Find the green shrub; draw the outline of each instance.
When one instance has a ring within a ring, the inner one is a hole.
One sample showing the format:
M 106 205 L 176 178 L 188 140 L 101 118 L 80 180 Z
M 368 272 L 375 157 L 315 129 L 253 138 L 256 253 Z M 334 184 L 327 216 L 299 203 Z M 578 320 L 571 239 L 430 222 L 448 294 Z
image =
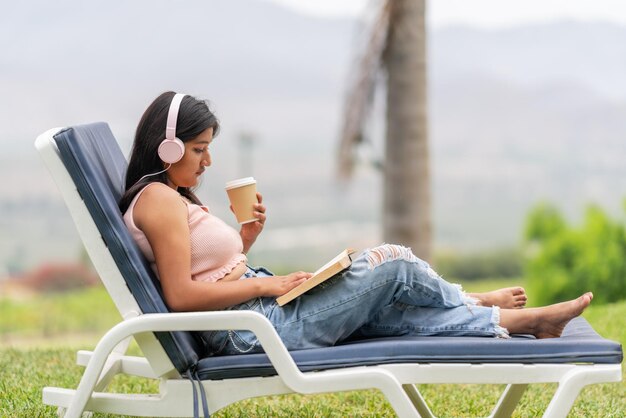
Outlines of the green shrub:
M 574 298 L 589 290 L 594 291 L 594 304 L 612 302 L 626 298 L 626 232 L 623 221 L 613 220 L 597 206 L 590 206 L 586 211 L 582 224 L 578 227 L 570 226 L 553 206 L 544 203 L 537 206 L 528 215 L 525 228 L 526 255 L 525 274 L 539 305 Z

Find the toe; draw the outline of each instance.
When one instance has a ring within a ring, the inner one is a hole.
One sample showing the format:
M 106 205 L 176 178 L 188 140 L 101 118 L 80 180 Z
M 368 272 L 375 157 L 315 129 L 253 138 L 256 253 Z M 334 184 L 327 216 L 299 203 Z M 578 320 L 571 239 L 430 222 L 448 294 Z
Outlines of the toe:
M 525 294 L 525 292 L 524 288 L 520 287 L 514 287 L 516 288 L 512 288 L 513 294 L 514 295 L 521 295 Z

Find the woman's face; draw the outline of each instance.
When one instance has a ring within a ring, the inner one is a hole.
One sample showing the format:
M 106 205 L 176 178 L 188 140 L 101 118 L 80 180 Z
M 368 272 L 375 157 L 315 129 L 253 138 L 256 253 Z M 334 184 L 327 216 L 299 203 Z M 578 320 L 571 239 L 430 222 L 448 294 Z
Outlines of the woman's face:
M 175 189 L 179 187 L 191 187 L 196 186 L 200 178 L 206 167 L 210 166 L 211 162 L 211 158 L 208 148 L 213 139 L 213 128 L 208 128 L 195 138 L 184 143 L 185 148 L 185 152 L 181 160 L 175 163 L 167 170 L 168 176 L 168 185 Z

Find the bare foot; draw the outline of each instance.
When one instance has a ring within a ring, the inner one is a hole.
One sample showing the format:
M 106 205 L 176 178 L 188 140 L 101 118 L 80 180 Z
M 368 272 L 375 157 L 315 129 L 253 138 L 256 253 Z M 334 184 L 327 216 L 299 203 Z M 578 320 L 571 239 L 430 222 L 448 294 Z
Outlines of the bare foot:
M 590 291 L 573 300 L 548 306 L 541 308 L 536 308 L 537 313 L 535 331 L 533 334 L 538 338 L 555 338 L 560 337 L 564 328 L 570 320 L 580 315 L 591 302 L 593 295 Z
M 514 309 L 523 308 L 527 301 L 527 296 L 524 289 L 521 287 L 511 287 L 509 288 L 504 288 L 489 292 L 483 293 L 469 293 L 469 296 L 476 298 L 479 305 L 488 307 L 495 306 L 505 309 Z

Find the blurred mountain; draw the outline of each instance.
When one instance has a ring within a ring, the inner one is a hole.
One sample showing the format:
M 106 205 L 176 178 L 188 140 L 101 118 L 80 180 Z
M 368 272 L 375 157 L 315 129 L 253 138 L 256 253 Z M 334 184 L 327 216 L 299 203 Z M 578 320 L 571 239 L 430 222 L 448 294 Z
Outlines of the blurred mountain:
M 383 114 L 372 114 L 372 127 L 363 163 L 351 185 L 338 186 L 334 178 L 334 150 L 338 135 L 345 91 L 350 81 L 356 49 L 364 35 L 362 21 L 304 16 L 263 0 L 190 0 L 183 2 L 160 0 L 122 2 L 65 0 L 9 2 L 0 16 L 0 120 L 4 133 L 0 138 L 0 176 L 11 181 L 0 182 L 0 267 L 14 269 L 49 258 L 76 257 L 81 250 L 70 220 L 31 145 L 36 135 L 49 128 L 102 120 L 109 122 L 124 151 L 128 152 L 136 123 L 147 104 L 162 91 L 171 89 L 209 98 L 223 125 L 213 148 L 214 165 L 207 173 L 198 193 L 219 215 L 229 218 L 223 182 L 238 176 L 254 174 L 269 206 L 270 222 L 252 257 L 284 259 L 286 254 L 301 254 L 308 260 L 320 261 L 347 245 L 370 245 L 379 239 L 380 178 L 366 161 L 380 159 Z M 452 27 L 431 30 L 429 44 L 429 77 L 434 209 L 437 246 L 463 249 L 516 244 L 526 210 L 542 198 L 557 203 L 575 220 L 585 203 L 594 201 L 617 213 L 626 190 L 626 140 L 626 27 L 605 23 L 558 22 L 499 30 Z M 254 138 L 252 148 L 241 146 L 244 133 Z
M 450 27 L 436 31 L 431 38 L 432 73 L 442 78 L 455 77 L 459 73 L 488 75 L 508 80 L 527 88 L 537 85 L 558 82 L 586 87 L 604 97 L 622 101 L 626 98 L 626 79 L 622 76 L 626 67 L 626 27 L 604 22 L 585 22 L 562 21 L 545 24 L 536 24 L 497 30 L 478 30 L 467 27 Z
M 29 127 L 36 124 L 40 131 L 56 125 L 103 119 L 111 122 L 128 142 L 139 116 L 149 101 L 165 89 L 176 89 L 211 99 L 228 129 L 236 126 L 253 130 L 260 125 L 271 125 L 272 140 L 294 135 L 300 136 L 306 123 L 315 124 L 317 113 L 327 113 L 326 105 L 340 100 L 348 62 L 351 56 L 350 39 L 353 33 L 352 22 L 340 20 L 321 20 L 299 15 L 269 3 L 251 0 L 209 1 L 195 0 L 173 3 L 168 0 L 144 0 L 125 2 L 61 0 L 53 4 L 44 0 L 11 3 L 0 18 L 0 75 L 0 88 L 13 99 L 2 103 L 2 117 L 11 116 L 8 135 L 20 137 L 33 131 Z M 0 142 L 4 146 L 16 144 L 5 137 Z

